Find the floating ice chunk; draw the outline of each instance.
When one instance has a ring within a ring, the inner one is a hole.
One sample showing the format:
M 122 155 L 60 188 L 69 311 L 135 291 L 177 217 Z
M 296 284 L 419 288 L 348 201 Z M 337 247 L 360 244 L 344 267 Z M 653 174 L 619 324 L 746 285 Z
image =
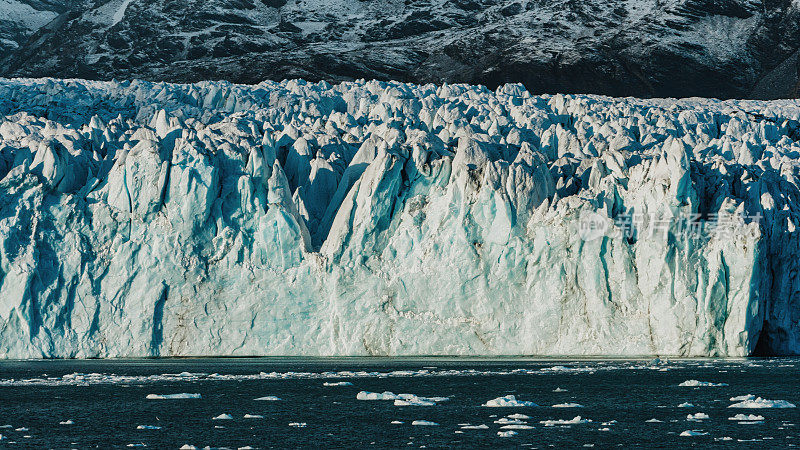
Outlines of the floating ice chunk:
M 488 426 L 484 424 L 479 424 L 481 425 L 465 425 L 461 426 L 461 429 L 470 430 L 479 430 L 486 429 L 490 428 Z
M 151 425 L 138 425 L 136 428 L 136 429 L 141 430 L 159 430 L 163 427 L 159 426 Z
M 515 436 L 518 434 L 517 432 L 512 430 L 507 430 L 509 431 L 498 431 L 497 434 L 500 437 L 506 438 Z
M 74 423 L 75 422 L 70 419 L 67 420 L 59 422 L 60 425 L 73 425 Z
M 758 398 L 744 400 L 729 406 L 729 408 L 743 408 L 752 409 L 775 408 L 794 408 L 797 406 L 785 400 L 770 400 L 757 397 Z
M 307 423 L 303 422 L 292 422 L 287 425 L 291 427 L 301 428 L 305 428 L 307 425 Z
M 526 422 L 522 420 L 503 417 L 499 419 L 494 421 L 494 423 L 499 424 L 525 424 Z
M 424 420 L 414 420 L 412 423 L 413 426 L 438 426 L 439 424 L 435 422 Z
M 397 395 L 391 392 L 387 391 L 380 393 L 364 391 L 360 391 L 356 396 L 357 400 L 395 400 L 399 397 Z
M 696 406 L 688 402 L 685 402 L 678 405 L 679 408 L 691 408 Z
M 264 417 L 263 415 L 251 414 L 246 414 L 242 417 L 245 419 L 263 419 Z
M 499 428 L 503 429 L 533 429 L 534 427 L 529 425 L 521 424 L 507 424 L 509 425 L 504 425 Z
M 710 433 L 697 430 L 687 430 L 680 433 L 680 436 L 685 436 L 689 437 L 696 436 L 708 435 Z
M 524 414 L 519 413 L 516 413 L 505 416 L 508 417 L 510 419 L 519 419 L 521 420 L 530 419 L 530 416 L 528 416 Z
M 200 399 L 202 394 L 196 393 L 177 393 L 175 394 L 148 394 L 145 399 L 154 400 L 164 400 L 187 399 Z
M 692 379 L 682 382 L 678 386 L 684 387 L 719 387 L 728 386 L 728 383 L 717 383 L 702 381 Z
M 212 418 L 212 420 L 232 420 L 233 418 L 230 414 L 224 413 Z
M 281 399 L 279 397 L 275 396 L 263 396 L 265 397 L 260 397 L 253 400 L 255 401 L 281 401 Z
M 541 421 L 539 422 L 547 427 L 566 425 L 565 426 L 576 424 L 581 424 L 593 422 L 589 419 L 585 419 L 580 416 L 577 416 L 572 419 L 564 420 L 558 419 L 560 420 L 547 420 Z
M 405 423 L 402 421 L 394 420 L 389 423 L 393 424 L 401 424 Z
M 197 450 L 197 447 L 193 445 L 185 444 L 178 450 Z
M 610 428 L 606 427 L 602 427 L 604 428 L 598 428 L 598 431 L 610 431 Z
M 481 406 L 490 407 L 534 407 L 538 406 L 535 402 L 527 401 L 517 400 L 514 395 L 506 395 L 506 396 L 493 399 L 488 401 Z
M 746 394 L 744 395 L 732 397 L 731 396 L 730 401 L 738 402 L 743 401 L 753 400 L 757 397 L 751 394 Z
M 570 403 L 568 402 L 566 403 L 555 404 L 551 407 L 558 408 L 581 408 L 584 406 L 583 405 L 576 403 Z
M 555 392 L 565 392 L 569 391 L 567 389 L 563 389 L 559 387 L 558 387 L 552 391 Z
M 339 382 L 325 382 L 324 381 L 323 386 L 351 386 L 354 384 L 353 383 L 346 381 L 343 381 Z
M 728 418 L 728 420 L 737 421 L 749 421 L 747 422 L 761 421 L 765 420 L 764 416 L 751 414 L 742 414 L 740 413 Z
M 18 427 L 20 428 L 16 428 L 15 431 L 20 432 L 24 432 L 29 431 L 29 428 L 25 427 Z
M 243 447 L 238 447 L 237 450 L 252 450 L 255 448 L 251 446 L 245 446 Z
M 699 421 L 707 419 L 709 419 L 709 417 L 706 413 L 700 412 L 699 412 L 695 414 L 691 414 L 687 415 L 687 420 L 692 421 Z
M 144 443 L 131 443 L 127 444 L 127 447 L 136 448 L 141 448 L 146 447 L 148 446 Z
M 648 420 L 647 419 L 646 423 L 662 423 L 664 422 L 655 418 L 653 418 Z

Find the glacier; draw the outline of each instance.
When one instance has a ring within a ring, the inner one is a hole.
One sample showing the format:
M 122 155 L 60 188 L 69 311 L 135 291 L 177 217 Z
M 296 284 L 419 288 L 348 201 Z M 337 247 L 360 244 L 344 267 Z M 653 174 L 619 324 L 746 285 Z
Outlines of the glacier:
M 521 86 L 424 85 L 359 80 L 335 85 L 292 80 L 243 86 L 220 81 L 191 84 L 41 79 L 0 79 L 0 354 L 2 358 L 295 355 L 300 356 L 359 355 L 609 355 L 742 356 L 754 354 L 800 355 L 799 209 L 800 101 L 611 98 L 591 95 L 532 95 Z M 730 221 L 733 233 L 686 233 L 677 218 L 699 227 Z M 627 224 L 625 217 L 651 218 Z

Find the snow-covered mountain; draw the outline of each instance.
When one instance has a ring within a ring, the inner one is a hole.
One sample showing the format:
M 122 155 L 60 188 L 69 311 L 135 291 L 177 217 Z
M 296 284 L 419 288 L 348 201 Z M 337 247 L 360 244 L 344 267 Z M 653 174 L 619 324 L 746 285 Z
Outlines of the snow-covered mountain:
M 731 355 L 800 353 L 800 189 L 800 103 L 794 101 L 637 100 L 589 96 L 531 96 L 521 85 L 506 85 L 494 91 L 473 86 L 363 82 L 332 85 L 293 81 L 245 86 L 213 81 L 189 85 L 41 80 L 0 80 L 0 358 L 174 355 Z
M 298 77 L 314 80 L 390 79 L 418 82 L 464 82 L 485 84 L 491 88 L 506 82 L 522 82 L 533 93 L 599 93 L 618 96 L 735 97 L 772 98 L 797 96 L 800 38 L 800 12 L 797 1 L 787 0 L 307 0 L 99 0 L 73 3 L 68 12 L 32 34 L 7 30 L 8 26 L 33 30 L 64 9 L 64 5 L 34 0 L 0 0 L 0 13 L 38 7 L 36 14 L 21 13 L 23 19 L 0 22 L 0 34 L 10 47 L 0 55 L 0 76 L 49 76 L 100 79 L 143 79 L 182 82 L 216 79 L 250 83 Z

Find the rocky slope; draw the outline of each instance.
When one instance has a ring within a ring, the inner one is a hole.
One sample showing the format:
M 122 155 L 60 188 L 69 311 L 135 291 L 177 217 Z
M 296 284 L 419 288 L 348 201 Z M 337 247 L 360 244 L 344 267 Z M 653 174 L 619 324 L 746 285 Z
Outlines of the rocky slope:
M 798 95 L 798 49 L 800 45 L 800 10 L 793 0 L 388 0 L 372 1 L 350 0 L 179 0 L 96 0 L 92 2 L 73 2 L 66 13 L 62 4 L 50 9 L 58 18 L 35 32 L 10 34 L 6 29 L 4 40 L 15 39 L 20 47 L 0 54 L 0 76 L 49 76 L 97 79 L 140 79 L 190 82 L 213 78 L 246 83 L 300 77 L 312 80 L 392 79 L 416 82 L 466 82 L 494 87 L 505 82 L 521 82 L 533 93 L 597 93 L 619 96 L 659 97 L 784 98 Z M 25 30 L 32 30 L 50 16 L 43 16 Z M 7 29 L 9 22 L 0 22 L 0 28 Z M 23 0 L 0 0 L 18 4 Z
M 369 82 L 330 85 L 294 81 L 247 86 L 210 82 L 189 85 L 41 80 L 0 81 L 0 357 L 94 357 L 166 355 L 694 355 L 800 354 L 800 266 L 798 163 L 800 156 L 800 104 L 793 101 L 636 100 L 589 96 L 532 96 L 519 85 L 505 85 L 493 92 L 483 87 Z

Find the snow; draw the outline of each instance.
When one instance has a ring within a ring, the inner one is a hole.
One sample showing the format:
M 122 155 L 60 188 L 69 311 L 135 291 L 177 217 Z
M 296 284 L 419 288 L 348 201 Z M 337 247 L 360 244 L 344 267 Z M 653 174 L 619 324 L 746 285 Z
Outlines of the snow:
M 439 424 L 435 422 L 423 420 L 414 420 L 411 425 L 416 426 L 438 426 Z
M 583 424 L 593 422 L 589 419 L 585 419 L 580 416 L 577 416 L 572 419 L 566 419 L 546 420 L 539 422 L 547 427 L 558 426 L 567 426 L 577 424 Z
M 794 408 L 797 406 L 785 400 L 770 400 L 759 397 L 753 398 L 749 396 L 739 402 L 731 405 L 728 408 L 745 408 L 752 409 L 775 408 Z
M 16 0 L 0 0 L 0 21 L 8 21 L 19 25 L 31 31 L 35 31 L 53 20 L 58 14 L 52 11 L 43 11 L 36 9 L 32 6 Z
M 200 393 L 177 393 L 175 394 L 148 394 L 145 399 L 154 400 L 164 400 L 187 399 L 198 399 L 202 398 Z
M 744 356 L 752 353 L 763 329 L 777 354 L 800 353 L 800 298 L 790 295 L 800 260 L 795 254 L 800 236 L 790 231 L 800 220 L 790 200 L 796 187 L 794 123 L 800 116 L 797 101 L 638 100 L 582 95 L 530 95 L 520 86 L 419 85 L 361 80 L 332 86 L 292 80 L 247 86 L 220 82 L 188 84 L 6 79 L 0 80 L 0 323 L 0 358 L 262 355 L 306 356 L 501 355 L 613 355 Z M 729 214 L 734 236 L 698 235 L 686 246 L 674 226 L 668 239 L 640 224 L 638 236 L 623 236 L 625 211 L 641 216 L 702 217 Z M 597 370 L 564 364 L 541 372 L 567 374 Z M 114 0 L 103 18 L 109 24 L 123 2 Z
M 496 398 L 488 401 L 481 406 L 488 407 L 534 407 L 538 406 L 535 402 L 529 401 L 517 400 L 514 395 L 508 395 Z
M 121 22 L 127 9 L 129 5 L 133 0 L 123 0 L 122 3 L 114 14 L 112 18 L 111 27 Z
M 716 387 L 729 386 L 725 383 L 718 383 L 708 382 L 695 380 L 691 379 L 693 380 L 688 380 L 683 382 L 678 385 L 684 387 Z

